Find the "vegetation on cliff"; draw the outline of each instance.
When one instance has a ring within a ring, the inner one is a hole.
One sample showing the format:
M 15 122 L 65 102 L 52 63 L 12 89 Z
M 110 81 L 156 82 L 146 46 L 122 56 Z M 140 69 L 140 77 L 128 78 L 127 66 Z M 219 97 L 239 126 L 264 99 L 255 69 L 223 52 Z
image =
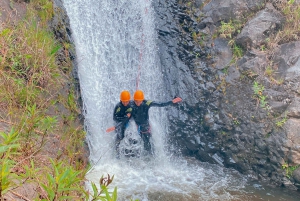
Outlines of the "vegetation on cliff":
M 0 172 L 0 199 L 15 200 L 86 200 L 90 197 L 94 200 L 116 200 L 116 188 L 113 193 L 108 193 L 107 186 L 113 181 L 110 176 L 100 179 L 101 191 L 93 184 L 94 192 L 90 194 L 84 187 L 85 175 L 88 169 L 87 159 L 85 155 L 84 143 L 85 133 L 79 118 L 80 110 L 77 103 L 74 81 L 71 75 L 72 63 L 69 57 L 69 49 L 71 45 L 66 42 L 58 42 L 48 25 L 53 16 L 53 2 L 46 0 L 32 0 L 26 3 L 26 16 L 17 22 L 8 20 L 0 31 L 0 80 L 1 84 L 0 91 Z M 14 10 L 14 1 L 10 1 L 10 8 Z

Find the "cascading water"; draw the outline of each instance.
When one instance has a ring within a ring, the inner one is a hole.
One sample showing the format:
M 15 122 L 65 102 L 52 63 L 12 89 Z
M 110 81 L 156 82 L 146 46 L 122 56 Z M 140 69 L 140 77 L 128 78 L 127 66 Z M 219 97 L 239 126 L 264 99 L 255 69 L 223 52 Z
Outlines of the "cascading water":
M 132 94 L 138 88 L 144 90 L 146 99 L 161 101 L 167 101 L 165 96 L 161 72 L 155 44 L 156 37 L 153 12 L 150 0 L 63 0 L 69 17 L 76 49 L 78 68 L 78 73 L 84 106 L 85 126 L 87 133 L 87 140 L 90 151 L 90 162 L 96 166 L 86 175 L 88 180 L 98 183 L 100 176 L 108 174 L 116 176 L 110 187 L 118 186 L 118 200 L 130 200 L 130 198 L 142 200 L 230 200 L 253 200 L 243 191 L 247 180 L 236 172 L 213 165 L 205 164 L 182 158 L 176 158 L 167 153 L 165 146 L 165 138 L 168 132 L 166 113 L 163 108 L 150 108 L 150 115 L 155 153 L 155 158 L 144 160 L 143 157 L 137 158 L 126 158 L 116 159 L 114 153 L 114 143 L 115 133 L 105 133 L 106 129 L 114 125 L 112 118 L 113 108 L 119 100 L 119 95 L 122 90 L 129 90 Z M 131 122 L 122 146 L 127 146 L 128 135 L 139 140 L 133 121 Z M 89 181 L 86 188 L 90 188 Z

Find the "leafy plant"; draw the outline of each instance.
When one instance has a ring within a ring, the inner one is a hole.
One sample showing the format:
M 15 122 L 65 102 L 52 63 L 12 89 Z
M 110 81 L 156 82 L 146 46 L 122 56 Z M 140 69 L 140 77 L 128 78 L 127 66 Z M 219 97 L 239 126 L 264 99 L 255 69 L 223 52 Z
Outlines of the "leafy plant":
M 280 128 L 282 128 L 286 121 L 287 121 L 287 117 L 285 115 L 281 120 L 276 122 L 276 126 Z
M 286 171 L 286 177 L 291 178 L 291 177 L 293 173 L 300 165 L 293 166 L 289 166 L 288 163 L 284 163 L 282 166 L 282 169 Z
M 243 49 L 239 46 L 235 44 L 237 43 L 234 43 L 232 47 L 233 51 L 233 55 L 237 58 L 239 58 L 243 56 Z
M 222 72 L 226 75 L 228 75 L 228 72 L 229 66 L 226 66 L 226 67 L 222 69 Z
M 292 41 L 296 41 L 300 39 L 300 5 L 296 3 L 295 4 L 295 0 L 289 0 L 285 1 L 279 1 L 275 3 L 277 8 L 282 12 L 285 17 L 285 21 L 284 26 L 281 30 L 280 29 L 274 37 L 275 44 L 276 43 L 283 44 Z
M 238 21 L 234 21 L 230 20 L 230 21 L 226 23 L 227 22 L 221 21 L 221 25 L 218 30 L 219 36 L 223 38 L 229 38 L 229 39 L 233 38 L 233 35 L 240 32 L 240 29 L 242 26 L 241 22 Z
M 0 156 L 1 154 L 0 161 L 0 173 L 1 171 L 0 178 L 0 197 L 1 201 L 3 199 L 3 195 L 7 193 L 9 189 L 16 185 L 13 180 L 17 178 L 17 175 L 13 173 L 12 169 L 16 163 L 15 161 L 11 159 L 11 155 L 12 156 L 17 153 L 16 151 L 20 146 L 18 142 L 19 140 L 18 135 L 19 134 L 13 130 L 15 129 L 11 129 L 10 133 L 0 132 L 0 143 L 1 141 L 0 148 Z
M 243 55 L 243 50 L 240 46 L 236 44 L 234 40 L 233 39 L 228 42 L 228 43 L 231 47 L 233 55 L 233 59 L 232 59 L 231 63 L 235 63 L 237 59 L 242 57 Z
M 61 93 L 66 86 L 66 82 L 72 82 L 69 76 L 72 64 L 70 59 L 66 58 L 62 67 L 57 64 L 57 53 L 63 48 L 67 57 L 67 49 L 71 48 L 69 43 L 61 44 L 57 41 L 48 26 L 49 21 L 53 16 L 53 2 L 46 0 L 32 0 L 26 5 L 27 13 L 25 18 L 13 24 L 5 23 L 0 31 L 0 75 L 1 85 L 0 89 L 1 123 L 5 124 L 5 128 L 14 127 L 9 134 L 2 132 L 0 138 L 1 170 L 0 187 L 1 197 L 13 187 L 17 187 L 28 182 L 33 182 L 42 189 L 41 198 L 45 200 L 63 200 L 76 198 L 85 199 L 87 193 L 83 187 L 85 164 L 77 165 L 79 160 L 75 157 L 84 152 L 83 143 L 85 134 L 80 124 L 75 121 L 79 111 L 76 102 L 77 98 L 71 86 L 70 93 Z M 53 158 L 50 163 L 43 164 L 45 157 L 44 153 L 48 153 L 54 143 L 57 148 L 52 150 L 49 156 Z M 64 120 L 63 115 L 69 117 Z M 15 174 L 16 170 L 22 171 Z M 64 146 L 62 150 L 60 146 Z
M 197 37 L 198 37 L 196 32 L 192 32 L 192 37 L 194 41 L 197 41 Z
M 41 200 L 63 200 L 70 199 L 70 200 L 78 198 L 78 196 L 75 192 L 84 192 L 81 183 L 82 179 L 80 176 L 81 173 L 82 175 L 82 171 L 78 171 L 74 169 L 70 166 L 66 167 L 62 162 L 54 161 L 50 159 L 53 170 L 53 172 L 47 174 L 47 180 L 44 182 L 40 182 L 40 186 L 43 188 L 46 193 L 45 198 Z
M 233 122 L 235 125 L 239 125 L 240 123 L 237 118 L 233 118 Z
M 71 85 L 75 81 L 70 78 L 72 64 L 67 51 L 73 47 L 67 42 L 61 45 L 47 25 L 53 16 L 53 1 L 45 0 L 30 0 L 26 5 L 27 13 L 25 18 L 13 24 L 4 23 L 0 33 L 0 78 L 1 82 L 0 93 L 0 117 L 1 123 L 5 124 L 4 128 L 11 128 L 10 133 L 0 132 L 0 199 L 4 201 L 4 195 L 8 192 L 32 181 L 38 188 L 36 192 L 38 198 L 42 200 L 89 200 L 90 195 L 84 187 L 85 175 L 87 165 L 80 161 L 79 156 L 84 153 L 84 143 L 85 133 L 81 124 L 76 121 L 79 112 L 75 90 Z M 117 200 L 117 188 L 110 192 L 108 186 L 113 178 L 106 180 L 103 177 L 101 191 L 94 200 Z M 63 64 L 59 66 L 57 60 L 57 54 L 61 49 L 65 54 Z M 65 87 L 69 87 L 69 91 L 65 93 Z M 25 200 L 25 196 L 21 195 L 19 197 Z M 50 161 L 44 159 L 51 156 Z
M 116 201 L 117 199 L 117 187 L 114 188 L 113 192 L 109 192 L 107 188 L 107 187 L 113 180 L 114 176 L 110 177 L 109 173 L 108 176 L 104 178 L 103 176 L 101 177 L 99 182 L 100 186 L 100 190 L 99 191 L 95 183 L 92 182 L 92 185 L 93 193 L 91 196 L 91 201 L 101 200 L 102 201 Z
M 253 96 L 258 102 L 262 108 L 266 108 L 267 103 L 266 99 L 267 97 L 263 95 L 263 92 L 265 88 L 264 87 L 264 86 L 255 81 L 254 80 L 253 86 L 254 96 Z
M 273 75 L 274 71 L 270 65 L 268 65 L 265 70 L 265 73 L 264 74 L 269 77 L 271 77 Z
M 266 50 L 266 46 L 265 45 L 261 45 L 260 49 L 261 51 L 265 51 Z

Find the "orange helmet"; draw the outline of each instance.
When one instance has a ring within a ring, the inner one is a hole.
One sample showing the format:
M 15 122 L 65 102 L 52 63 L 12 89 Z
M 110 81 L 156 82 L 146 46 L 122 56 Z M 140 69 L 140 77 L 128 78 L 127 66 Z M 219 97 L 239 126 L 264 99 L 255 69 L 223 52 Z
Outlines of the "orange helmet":
M 120 96 L 120 100 L 126 102 L 126 101 L 130 101 L 131 96 L 130 98 L 130 92 L 126 90 L 125 90 L 121 92 Z
M 139 90 L 137 90 L 134 94 L 134 100 L 140 101 L 144 100 L 144 95 L 143 91 Z

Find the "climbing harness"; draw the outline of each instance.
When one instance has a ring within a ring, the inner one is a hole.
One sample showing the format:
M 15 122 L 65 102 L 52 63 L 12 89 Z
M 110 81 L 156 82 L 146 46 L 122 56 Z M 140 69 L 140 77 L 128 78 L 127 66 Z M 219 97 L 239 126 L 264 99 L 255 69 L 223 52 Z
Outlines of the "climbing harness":
M 141 126 L 138 126 L 138 132 L 140 135 L 146 133 L 151 133 L 151 127 L 152 126 L 148 125 L 148 129 L 145 131 L 141 131 Z

